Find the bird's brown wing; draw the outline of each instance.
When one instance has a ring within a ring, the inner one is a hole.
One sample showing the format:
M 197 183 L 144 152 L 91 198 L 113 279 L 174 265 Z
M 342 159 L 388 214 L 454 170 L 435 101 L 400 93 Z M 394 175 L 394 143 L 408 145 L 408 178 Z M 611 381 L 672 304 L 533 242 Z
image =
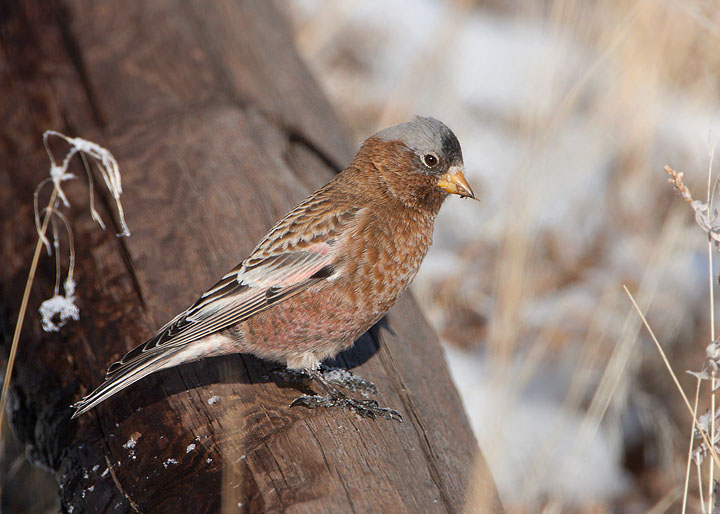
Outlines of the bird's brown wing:
M 178 364 L 173 360 L 188 345 L 218 331 L 241 322 L 301 292 L 319 281 L 332 278 L 337 260 L 342 259 L 344 241 L 361 209 L 351 207 L 338 209 L 325 200 L 321 190 L 301 204 L 278 223 L 255 249 L 250 256 L 201 296 L 195 304 L 162 327 L 152 338 L 130 351 L 119 361 L 110 366 L 104 382 L 96 389 L 74 405 L 76 417 L 143 377 L 167 366 Z
M 266 273 L 262 278 L 262 284 L 258 284 L 246 279 L 244 269 L 225 277 L 214 286 L 189 309 L 176 317 L 163 327 L 149 340 L 127 353 L 122 360 L 114 363 L 108 370 L 106 379 L 120 372 L 134 360 L 144 355 L 183 346 L 218 331 L 244 321 L 275 304 L 299 293 L 318 281 L 329 276 L 332 272 L 332 263 L 335 257 L 334 253 L 327 251 L 328 244 L 320 243 L 300 252 L 288 252 L 271 257 L 258 264 L 256 271 Z

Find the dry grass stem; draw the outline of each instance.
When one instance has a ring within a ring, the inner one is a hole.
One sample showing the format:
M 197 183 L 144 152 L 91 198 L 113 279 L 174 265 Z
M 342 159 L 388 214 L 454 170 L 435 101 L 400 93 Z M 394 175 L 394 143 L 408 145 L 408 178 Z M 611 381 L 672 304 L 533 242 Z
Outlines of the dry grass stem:
M 717 210 L 713 208 L 713 201 L 716 190 L 717 182 L 713 183 L 712 173 L 714 145 L 710 149 L 707 176 L 707 195 L 705 203 L 693 199 L 689 189 L 684 182 L 684 174 L 665 165 L 665 170 L 669 177 L 668 181 L 690 206 L 694 211 L 697 224 L 708 234 L 707 255 L 710 332 L 710 342 L 706 350 L 706 364 L 700 372 L 692 372 L 698 379 L 698 392 L 700 388 L 699 381 L 709 379 L 711 383 L 710 410 L 697 420 L 697 397 L 695 407 L 695 427 L 703 438 L 703 442 L 693 451 L 693 440 L 694 430 L 691 430 L 691 439 L 688 459 L 694 459 L 697 463 L 700 499 L 703 512 L 713 512 L 715 481 L 714 473 L 717 461 L 714 457 L 710 462 L 707 477 L 708 496 L 706 506 L 703 499 L 702 488 L 701 464 L 707 451 L 716 456 L 718 413 L 716 409 L 717 368 L 720 362 L 720 345 L 716 339 L 715 331 L 713 267 L 713 244 L 720 249 L 720 228 Z M 686 472 L 685 492 L 683 499 L 683 512 L 686 512 L 689 464 Z M 709 434 L 709 442 L 706 435 Z
M 704 499 L 703 483 L 702 476 L 701 463 L 697 459 L 693 459 L 696 465 L 698 488 L 699 501 L 701 509 L 704 514 L 706 510 Z
M 680 487 L 674 487 L 668 491 L 652 508 L 647 511 L 647 514 L 662 514 L 668 511 L 668 510 L 680 496 Z
M 705 430 L 703 430 L 685 393 L 681 386 L 663 349 L 646 319 L 626 285 L 622 285 L 628 296 L 655 344 L 667 369 L 671 376 L 677 388 L 680 393 L 685 404 L 693 419 L 695 425 L 698 429 L 700 434 L 708 448 L 709 452 L 716 464 L 720 464 L 720 460 L 714 447 L 709 441 Z
M 693 408 L 693 422 L 690 431 L 689 446 L 687 456 L 687 461 L 683 493 L 682 514 L 686 513 L 688 494 L 689 483 L 694 441 L 694 434 L 695 420 L 697 417 L 697 411 L 699 400 L 699 395 L 700 387 L 702 382 L 700 378 L 696 377 L 696 390 Z
M 710 424 L 710 440 L 716 445 L 716 422 L 715 391 L 714 391 L 716 379 L 715 378 L 715 371 L 713 371 L 711 381 L 712 386 L 711 403 L 711 419 L 713 420 Z M 713 512 L 712 505 L 714 496 L 713 492 L 714 476 L 714 471 L 715 467 L 713 461 L 710 461 L 709 466 L 710 468 L 708 476 L 708 489 L 709 493 L 707 508 L 708 512 Z
M 41 251 L 44 245 L 49 255 L 54 252 L 56 272 L 54 295 L 42 303 L 39 309 L 44 330 L 51 332 L 59 330 L 69 319 L 79 319 L 79 310 L 75 302 L 75 284 L 73 276 L 75 262 L 74 239 L 71 227 L 67 219 L 59 210 L 61 205 L 69 208 L 70 204 L 61 186 L 64 181 L 77 178 L 67 170 L 74 155 L 81 156 L 88 177 L 90 201 L 90 211 L 92 219 L 105 229 L 105 224 L 95 208 L 94 197 L 94 183 L 87 157 L 95 165 L 115 203 L 120 229 L 118 236 L 129 236 L 130 232 L 125 221 L 120 196 L 122 192 L 121 179 L 117 161 L 109 151 L 95 143 L 79 138 L 72 138 L 58 132 L 48 130 L 43 135 L 43 143 L 50 161 L 50 176 L 39 184 L 34 193 L 33 198 L 35 225 L 38 237 L 19 309 L 0 396 L 0 440 L 2 440 L 2 429 L 8 393 L 20 338 Z M 59 219 L 64 225 L 68 234 L 69 252 L 68 272 L 64 281 L 61 280 L 61 262 L 59 254 L 60 243 L 55 218 Z M 69 149 L 61 161 L 56 160 L 48 142 L 51 137 L 59 138 L 69 144 Z M 49 184 L 54 185 L 46 208 L 40 209 L 39 198 L 43 188 Z M 53 243 L 46 236 L 48 227 L 52 223 Z M 60 283 L 63 283 L 64 295 L 60 294 Z
M 58 190 L 54 188 L 49 200 L 46 215 L 40 228 L 40 233 L 43 237 L 39 237 L 35 249 L 28 274 L 14 331 L 8 361 L 6 367 L 3 381 L 2 392 L 0 395 L 0 441 L 2 441 L 2 431 L 5 408 L 12 373 L 17 352 L 18 344 L 23 325 L 32 286 L 43 245 L 43 238 L 48 226 L 52 209 L 56 201 L 58 194 Z
M 708 255 L 708 280 L 710 325 L 711 335 L 710 340 L 715 341 L 714 301 L 713 267 L 712 240 L 709 238 L 707 247 Z M 716 419 L 716 396 L 715 392 L 716 386 L 716 372 L 713 368 L 711 379 L 711 418 L 713 421 L 711 424 L 711 440 L 715 445 L 716 441 L 716 424 L 714 420 Z M 712 174 L 712 167 L 714 152 L 714 144 L 710 150 L 707 178 L 707 198 L 708 212 L 713 212 L 712 201 L 713 201 Z M 713 493 L 714 475 L 715 466 L 711 460 L 710 467 L 710 471 L 708 477 L 708 489 L 710 492 L 708 500 L 708 511 L 713 512 L 712 506 L 714 495 Z

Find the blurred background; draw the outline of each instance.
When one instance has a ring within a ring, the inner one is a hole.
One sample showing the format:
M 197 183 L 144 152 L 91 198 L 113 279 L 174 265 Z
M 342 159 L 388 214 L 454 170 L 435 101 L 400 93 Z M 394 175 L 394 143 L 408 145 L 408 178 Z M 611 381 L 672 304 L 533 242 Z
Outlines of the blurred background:
M 455 131 L 463 147 L 468 178 L 483 202 L 449 199 L 439 217 L 433 246 L 414 285 L 415 294 L 444 341 L 450 367 L 508 512 L 681 512 L 692 420 L 665 366 L 622 286 L 626 284 L 647 316 L 692 403 L 697 381 L 684 370 L 701 370 L 711 335 L 707 237 L 694 221 L 691 210 L 667 182 L 664 164 L 685 172 L 685 181 L 696 198 L 706 199 L 710 153 L 719 133 L 720 5 L 716 0 L 485 0 L 364 0 L 293 0 L 287 4 L 299 52 L 359 142 L 376 130 L 420 114 L 438 117 Z M 698 475 L 700 471 L 706 504 L 712 481 L 706 461 L 699 471 L 692 465 L 687 512 L 702 512 Z M 708 381 L 702 384 L 698 414 L 705 412 L 711 397 Z

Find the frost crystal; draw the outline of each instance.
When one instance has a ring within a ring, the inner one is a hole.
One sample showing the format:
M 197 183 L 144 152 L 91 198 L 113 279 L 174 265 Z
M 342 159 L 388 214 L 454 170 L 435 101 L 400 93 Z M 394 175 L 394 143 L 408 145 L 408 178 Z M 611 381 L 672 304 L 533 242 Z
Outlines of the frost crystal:
M 45 246 L 49 255 L 55 254 L 56 274 L 56 282 L 53 296 L 42 303 L 39 308 L 43 329 L 48 332 L 56 332 L 70 320 L 79 320 L 79 309 L 75 303 L 75 284 L 73 276 L 75 258 L 73 232 L 67 219 L 59 209 L 62 205 L 69 208 L 70 204 L 61 186 L 64 181 L 76 178 L 68 169 L 71 160 L 78 153 L 82 159 L 88 176 L 90 203 L 91 218 L 105 230 L 105 224 L 95 208 L 93 176 L 88 163 L 88 159 L 95 165 L 115 202 L 121 230 L 120 236 L 129 236 L 130 232 L 125 222 L 123 209 L 119 199 L 122 192 L 121 181 L 118 164 L 110 152 L 97 144 L 80 138 L 72 138 L 55 131 L 46 131 L 43 135 L 43 141 L 51 163 L 49 177 L 40 183 L 34 193 L 34 204 L 35 224 L 39 239 Z M 58 235 L 57 219 L 63 223 L 67 232 L 69 249 L 69 260 L 67 276 L 64 282 L 64 295 L 60 294 L 61 263 L 59 254 L 60 242 Z M 61 162 L 57 162 L 47 141 L 52 136 L 64 140 L 70 147 Z M 58 198 L 49 203 L 47 208 L 41 210 L 39 206 L 39 194 L 46 184 L 52 184 Z M 52 245 L 45 233 L 52 227 Z M 40 219 L 45 214 L 45 220 Z
M 66 296 L 57 294 L 41 303 L 39 310 L 42 322 L 43 329 L 47 332 L 56 332 L 70 320 L 79 320 L 79 308 L 74 304 L 75 298 L 73 294 L 68 294 L 66 288 Z

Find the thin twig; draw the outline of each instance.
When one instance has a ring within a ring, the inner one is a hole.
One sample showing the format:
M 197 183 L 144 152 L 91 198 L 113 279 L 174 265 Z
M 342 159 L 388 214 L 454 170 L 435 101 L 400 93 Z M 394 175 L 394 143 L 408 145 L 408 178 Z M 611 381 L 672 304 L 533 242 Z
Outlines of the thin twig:
M 646 319 L 626 285 L 622 286 L 634 306 L 659 351 L 660 355 L 685 403 L 685 404 L 693 418 L 693 420 L 699 431 L 715 463 L 720 466 L 720 461 L 714 447 L 709 441 L 705 432 L 699 424 L 692 407 L 673 370 L 667 357 L 658 340 Z
M 668 511 L 668 510 L 673 504 L 679 496 L 679 487 L 673 487 L 651 508 L 645 514 L 662 514 Z
M 710 319 L 711 341 L 715 341 L 714 297 L 713 270 L 713 246 L 712 239 L 708 239 L 708 275 Z M 708 214 L 713 213 L 712 176 L 712 168 L 714 153 L 714 144 L 710 152 L 707 179 L 707 194 Z M 715 442 L 715 427 L 716 395 L 715 391 L 716 387 L 716 374 L 713 369 L 711 381 L 711 441 Z M 711 461 L 710 466 L 710 472 L 708 478 L 708 489 L 709 493 L 708 502 L 708 511 L 712 513 L 714 474 L 715 467 Z
M 701 463 L 696 459 L 695 461 L 696 465 L 698 485 L 698 489 L 701 509 L 703 514 L 707 513 L 706 512 L 702 482 L 701 467 Z
M 28 275 L 13 336 L 11 347 L 5 372 L 0 400 L 0 440 L 2 440 L 2 429 L 8 392 L 15 360 L 20 336 L 22 329 L 31 291 L 35 276 L 39 259 L 43 246 L 43 241 L 55 204 L 58 194 L 58 189 L 54 187 L 49 200 L 46 213 L 43 221 Z
M 716 374 L 713 369 L 711 381 L 712 390 L 711 397 L 711 411 L 710 440 L 714 442 L 715 440 L 715 428 L 716 424 L 715 419 L 715 415 L 716 407 L 715 402 L 716 398 L 715 393 Z M 708 512 L 713 512 L 712 506 L 713 502 L 714 493 L 714 471 L 715 467 L 713 461 L 710 461 L 710 471 L 708 477 L 708 489 L 709 493 L 708 500 Z
M 688 492 L 690 471 L 691 467 L 694 436 L 694 429 L 695 425 L 694 421 L 691 427 L 690 435 L 689 450 L 688 450 L 686 471 L 683 496 L 682 510 L 682 514 L 686 514 Z M 696 377 L 696 381 L 697 379 L 695 398 L 693 410 L 693 419 L 696 419 L 697 415 L 697 410 L 699 399 L 699 393 L 701 385 L 701 381 L 699 377 Z

